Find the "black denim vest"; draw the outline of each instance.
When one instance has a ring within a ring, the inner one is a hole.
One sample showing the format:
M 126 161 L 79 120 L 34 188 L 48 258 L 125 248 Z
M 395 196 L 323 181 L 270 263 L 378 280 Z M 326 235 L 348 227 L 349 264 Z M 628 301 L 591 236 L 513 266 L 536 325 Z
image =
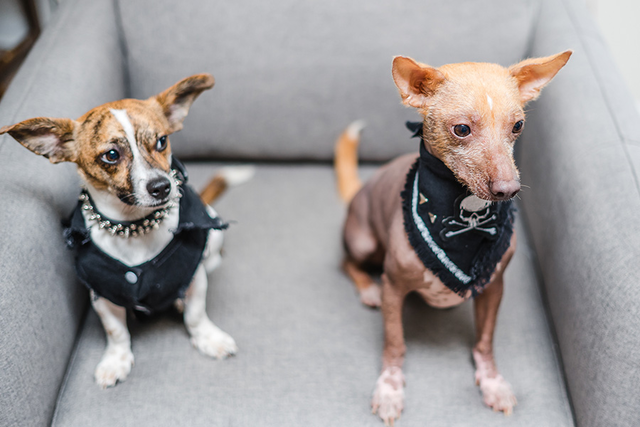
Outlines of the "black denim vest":
M 223 229 L 228 226 L 217 217 L 211 218 L 199 197 L 188 185 L 184 184 L 180 186 L 179 223 L 169 244 L 154 258 L 140 265 L 128 266 L 106 254 L 93 243 L 82 213 L 82 202 L 78 203 L 69 220 L 65 222 L 64 236 L 68 247 L 76 252 L 75 264 L 78 277 L 83 284 L 98 296 L 106 298 L 115 304 L 147 314 L 164 310 L 170 307 L 176 299 L 183 298 L 186 290 L 190 284 L 201 261 L 210 229 Z M 180 180 L 186 181 L 186 174 L 180 165 L 177 169 L 184 173 Z

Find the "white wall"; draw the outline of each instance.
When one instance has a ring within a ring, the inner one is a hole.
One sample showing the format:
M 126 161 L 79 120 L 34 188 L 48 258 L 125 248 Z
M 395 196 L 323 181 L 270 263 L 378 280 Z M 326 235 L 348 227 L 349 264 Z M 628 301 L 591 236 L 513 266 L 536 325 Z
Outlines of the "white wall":
M 640 0 L 584 0 L 600 28 L 620 69 L 626 82 L 638 104 L 640 104 Z

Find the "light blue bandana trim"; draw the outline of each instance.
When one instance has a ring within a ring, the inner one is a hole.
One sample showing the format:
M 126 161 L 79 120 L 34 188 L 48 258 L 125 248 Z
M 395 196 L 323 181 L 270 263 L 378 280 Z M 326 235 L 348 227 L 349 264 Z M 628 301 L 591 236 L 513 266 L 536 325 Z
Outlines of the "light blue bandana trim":
M 466 285 L 470 282 L 472 278 L 466 274 L 454 263 L 450 260 L 443 249 L 439 247 L 432 237 L 428 229 L 422 219 L 418 214 L 417 210 L 418 202 L 418 183 L 419 175 L 416 171 L 413 187 L 412 202 L 412 214 L 413 220 L 422 237 L 439 260 L 457 279 Z

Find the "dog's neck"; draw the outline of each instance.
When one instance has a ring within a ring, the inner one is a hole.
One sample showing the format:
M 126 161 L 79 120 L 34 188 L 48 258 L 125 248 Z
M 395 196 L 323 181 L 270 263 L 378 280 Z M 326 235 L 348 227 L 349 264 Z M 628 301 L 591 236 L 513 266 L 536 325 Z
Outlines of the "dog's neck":
M 116 196 L 108 192 L 97 189 L 87 182 L 83 184 L 87 190 L 93 202 L 95 209 L 102 215 L 112 220 L 122 222 L 132 222 L 144 218 L 163 206 L 155 207 L 144 207 L 127 204 L 123 202 Z
M 423 120 L 421 131 L 420 129 L 420 133 L 421 143 L 422 144 L 428 153 L 442 161 L 442 159 L 434 154 L 431 144 L 429 141 L 429 135 L 424 135 L 424 130 L 426 126 Z
M 425 129 L 429 129 L 426 122 L 426 117 L 423 117 L 423 120 L 420 122 L 415 122 L 407 121 L 406 125 L 409 130 L 413 132 L 413 138 L 420 138 L 420 147 L 422 147 L 432 156 L 444 163 L 444 161 L 440 156 L 435 153 L 432 147 L 431 139 L 433 139 L 433 135 L 429 135 L 429 133 L 425 133 Z

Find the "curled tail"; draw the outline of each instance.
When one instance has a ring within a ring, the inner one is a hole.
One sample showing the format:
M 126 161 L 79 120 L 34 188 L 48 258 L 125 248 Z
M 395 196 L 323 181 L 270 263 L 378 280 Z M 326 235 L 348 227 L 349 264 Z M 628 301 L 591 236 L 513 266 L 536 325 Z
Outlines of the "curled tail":
M 200 197 L 205 205 L 209 205 L 217 199 L 230 187 L 236 186 L 248 181 L 252 178 L 255 173 L 255 167 L 251 166 L 229 166 L 221 169 L 210 181 L 207 185 L 200 193 Z
M 351 123 L 338 139 L 335 146 L 334 166 L 336 175 L 339 194 L 344 201 L 349 203 L 362 186 L 358 173 L 358 147 L 360 139 L 360 134 L 365 125 L 363 121 L 359 120 Z

